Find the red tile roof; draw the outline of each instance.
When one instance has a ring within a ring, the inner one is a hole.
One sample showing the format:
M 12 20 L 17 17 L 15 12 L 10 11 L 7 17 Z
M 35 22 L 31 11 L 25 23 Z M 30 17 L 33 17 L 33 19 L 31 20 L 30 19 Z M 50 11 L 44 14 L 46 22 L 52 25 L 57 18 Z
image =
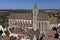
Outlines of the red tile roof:
M 52 37 L 43 37 L 43 40 L 58 40 L 56 38 Z
M 9 17 L 13 19 L 24 19 L 28 20 L 32 19 L 32 14 L 28 13 L 27 14 L 23 13 L 25 14 L 21 13 L 19 14 L 11 14 Z
M 25 31 L 19 28 L 15 28 L 10 31 L 13 33 L 20 34 L 24 34 L 22 33 Z
M 43 21 L 44 20 L 49 20 L 49 18 L 48 14 L 45 14 L 41 13 L 39 14 L 38 15 L 38 19 Z
M 10 37 L 6 36 L 4 36 L 4 38 L 3 36 L 1 40 L 10 40 Z
M 56 34 L 56 31 L 50 30 L 49 29 L 45 35 L 44 33 L 45 37 L 44 35 L 43 40 L 56 40 L 58 39 L 54 38 L 55 35 L 53 34 Z
M 50 30 L 48 30 L 46 34 L 46 35 L 54 37 L 55 35 L 53 34 L 56 34 L 56 31 Z
M 33 18 L 33 14 L 31 13 L 19 13 L 21 14 L 14 13 L 16 14 L 12 13 L 9 17 L 9 18 L 14 19 L 21 19 L 28 20 L 32 20 Z M 41 20 L 49 20 L 48 14 L 39 13 L 38 15 L 38 19 Z
M 58 22 L 58 18 L 56 17 L 51 17 L 50 20 L 51 24 L 57 24 Z

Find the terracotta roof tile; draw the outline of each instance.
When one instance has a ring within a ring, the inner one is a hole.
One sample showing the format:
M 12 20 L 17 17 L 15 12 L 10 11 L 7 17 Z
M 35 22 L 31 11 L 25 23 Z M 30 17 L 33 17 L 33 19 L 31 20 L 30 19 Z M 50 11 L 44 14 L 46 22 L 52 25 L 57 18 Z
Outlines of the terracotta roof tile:
M 54 38 L 55 35 L 53 34 L 56 34 L 56 31 L 50 30 L 49 29 L 43 38 L 43 40 L 56 40 L 58 39 Z
M 43 37 L 43 40 L 58 40 L 53 37 Z
M 56 31 L 50 30 L 48 30 L 46 34 L 49 36 L 54 37 L 55 35 L 53 34 L 56 34 Z
M 38 14 L 38 19 L 43 21 L 44 20 L 49 20 L 49 18 L 48 14 L 40 14 L 42 13 Z
M 58 22 L 58 18 L 56 17 L 51 17 L 50 20 L 51 24 L 57 24 Z
M 32 19 L 32 14 L 28 13 L 27 14 L 23 13 L 25 14 L 21 13 L 23 14 L 11 14 L 9 17 L 13 19 L 24 19 L 28 20 Z
M 9 17 L 9 18 L 16 19 L 20 19 L 31 20 L 33 19 L 33 14 L 31 13 L 21 13 L 23 14 L 19 13 L 21 14 L 16 14 L 12 13 Z M 41 20 L 49 20 L 48 14 L 44 14 L 40 13 L 38 15 L 38 19 Z
M 23 34 L 24 32 L 25 31 L 19 28 L 14 28 L 14 30 L 13 28 L 11 32 L 14 33 L 19 34 Z
M 4 36 L 4 38 L 3 36 L 1 40 L 10 40 L 10 37 L 6 36 Z

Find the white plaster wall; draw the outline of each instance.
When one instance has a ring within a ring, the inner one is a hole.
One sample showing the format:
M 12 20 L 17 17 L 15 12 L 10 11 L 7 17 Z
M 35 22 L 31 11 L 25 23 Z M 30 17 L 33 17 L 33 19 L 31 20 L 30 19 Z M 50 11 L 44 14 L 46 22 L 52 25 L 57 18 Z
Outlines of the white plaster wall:
M 40 27 L 41 33 L 45 32 L 44 33 L 48 30 L 49 30 L 50 21 L 39 21 L 40 23 Z
M 9 27 L 16 26 L 16 27 L 20 25 L 21 26 L 24 24 L 32 24 L 32 20 L 28 20 L 16 19 L 9 19 Z M 17 24 L 15 25 L 12 24 L 14 23 L 17 22 Z M 18 24 L 19 22 L 20 24 Z M 23 24 L 21 24 L 21 23 L 22 23 Z

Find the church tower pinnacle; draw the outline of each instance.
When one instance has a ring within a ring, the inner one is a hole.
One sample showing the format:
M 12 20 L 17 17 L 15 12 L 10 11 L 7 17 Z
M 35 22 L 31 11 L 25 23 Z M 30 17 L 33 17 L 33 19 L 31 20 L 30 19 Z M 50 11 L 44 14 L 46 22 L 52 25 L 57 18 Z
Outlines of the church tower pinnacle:
M 39 11 L 37 5 L 37 3 L 35 3 L 33 11 L 33 30 L 34 28 L 35 32 L 38 27 L 38 15 Z

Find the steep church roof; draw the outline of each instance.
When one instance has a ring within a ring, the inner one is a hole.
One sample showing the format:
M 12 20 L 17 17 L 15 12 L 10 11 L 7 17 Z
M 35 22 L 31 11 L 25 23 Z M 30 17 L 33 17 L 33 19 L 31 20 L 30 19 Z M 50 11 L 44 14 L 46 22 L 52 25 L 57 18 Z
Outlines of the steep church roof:
M 19 19 L 28 20 L 32 20 L 33 18 L 33 14 L 31 13 L 23 13 L 25 14 L 21 13 L 23 14 L 13 13 L 11 14 L 10 14 L 9 18 L 12 19 Z M 38 15 L 38 19 L 41 20 L 46 20 L 44 21 L 49 20 L 49 18 L 47 14 L 39 13 Z

